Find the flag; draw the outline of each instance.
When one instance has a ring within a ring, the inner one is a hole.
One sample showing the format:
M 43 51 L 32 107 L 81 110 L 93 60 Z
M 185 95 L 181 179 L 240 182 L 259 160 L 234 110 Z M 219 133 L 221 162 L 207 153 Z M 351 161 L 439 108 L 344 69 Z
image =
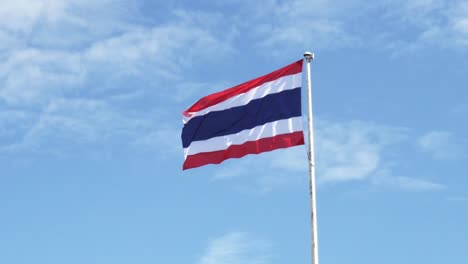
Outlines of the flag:
M 302 69 L 303 59 L 270 73 L 217 93 L 212 94 L 204 97 L 182 113 L 184 125 L 182 132 L 182 140 L 185 160 L 183 166 L 184 170 L 210 164 L 218 164 L 229 158 L 239 158 L 249 154 L 255 154 L 304 144 L 301 114 L 301 101 Z

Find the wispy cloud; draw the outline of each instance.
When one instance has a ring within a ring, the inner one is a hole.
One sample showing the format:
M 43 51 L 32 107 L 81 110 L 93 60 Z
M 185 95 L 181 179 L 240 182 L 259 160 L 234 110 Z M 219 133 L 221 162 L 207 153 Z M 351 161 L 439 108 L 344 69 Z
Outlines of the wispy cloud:
M 4 52 L 3 56 L 7 58 L 0 66 L 0 76 L 4 80 L 0 93 L 0 98 L 9 104 L 21 105 L 47 101 L 48 99 L 68 93 L 105 76 L 107 80 L 114 80 L 112 86 L 118 85 L 119 76 L 123 76 L 128 79 L 144 78 L 147 74 L 151 73 L 153 81 L 169 80 L 174 81 L 179 80 L 183 67 L 189 67 L 191 60 L 203 58 L 213 58 L 205 52 L 228 55 L 233 51 L 232 47 L 208 30 L 202 25 L 194 23 L 189 15 L 178 15 L 176 20 L 171 23 L 150 27 L 143 25 L 133 25 L 119 29 L 116 34 L 95 37 L 84 47 L 80 49 L 66 48 L 43 48 L 33 45 L 19 46 L 14 50 Z M 96 89 L 103 89 L 108 87 L 104 81 L 100 80 Z M 67 33 L 73 33 L 73 28 L 67 28 Z
M 135 139 L 132 144 L 132 145 L 141 149 L 148 150 L 156 150 L 160 151 L 164 153 L 163 157 L 168 158 L 176 156 L 183 158 L 183 150 L 182 146 L 177 143 L 181 142 L 180 135 L 180 128 L 176 127 L 172 127 L 169 125 L 163 125 L 155 127 L 151 125 L 154 122 L 150 122 L 146 124 L 147 132 L 146 134 L 142 133 L 139 135 L 134 137 Z M 163 123 L 163 121 L 159 121 L 157 122 Z
M 450 132 L 446 131 L 431 131 L 424 135 L 419 138 L 417 143 L 420 149 L 425 152 L 431 155 L 436 159 L 450 159 L 459 157 L 461 154 L 461 150 L 453 141 L 453 136 Z
M 468 201 L 468 197 L 462 196 L 450 196 L 446 198 L 447 201 L 457 203 L 467 204 Z
M 340 182 L 354 180 L 364 180 L 370 177 L 381 167 L 385 148 L 390 145 L 397 143 L 407 138 L 407 129 L 383 126 L 359 121 L 354 121 L 347 123 L 337 123 L 323 122 L 317 126 L 317 138 L 316 142 L 317 154 L 317 166 L 319 174 L 319 180 L 323 183 Z
M 336 1 L 314 1 L 294 0 L 282 3 L 277 1 L 264 1 L 261 3 L 245 2 L 239 8 L 243 18 L 247 18 L 251 21 L 240 20 L 239 27 L 248 29 L 250 39 L 255 42 L 258 47 L 268 49 L 268 54 L 283 51 L 285 47 L 313 47 L 317 49 L 328 48 L 335 48 L 360 45 L 360 41 L 357 35 L 346 30 L 346 18 L 351 16 L 359 9 L 359 5 L 354 5 L 356 1 L 340 2 L 338 9 Z M 257 25 L 253 29 L 251 25 Z
M 455 49 L 465 48 L 468 43 L 467 40 L 468 36 L 464 21 L 468 18 L 468 13 L 465 1 L 420 0 L 418 1 L 397 1 L 387 2 L 384 6 L 385 10 L 382 14 L 382 23 L 387 26 L 385 30 L 379 36 L 382 40 L 375 42 L 379 45 L 390 50 L 394 53 L 402 53 L 415 50 L 426 47 L 431 47 Z
M 60 1 L 50 0 L 33 2 L 21 0 L 6 3 L 0 7 L 0 41 L 0 56 L 3 60 L 0 64 L 0 106 L 3 112 L 2 124 L 13 122 L 20 129 L 2 128 L 3 148 L 24 150 L 47 140 L 79 140 L 91 142 L 115 136 L 135 138 L 128 140 L 136 145 L 147 144 L 162 136 L 156 132 L 156 127 L 144 123 L 143 119 L 153 120 L 162 118 L 166 111 L 166 105 L 179 102 L 190 95 L 190 91 L 207 83 L 194 81 L 188 82 L 182 72 L 190 68 L 195 60 L 202 62 L 218 60 L 236 51 L 227 40 L 231 38 L 218 26 L 223 16 L 189 12 L 181 10 L 173 12 L 165 18 L 165 23 L 151 24 L 139 16 L 138 3 L 128 3 L 124 1 L 82 1 L 70 0 Z M 27 113 L 28 118 L 14 113 Z M 153 98 L 152 103 L 148 102 L 149 97 Z
M 316 159 L 317 177 L 320 184 L 327 184 L 354 181 L 369 181 L 378 171 L 387 166 L 387 162 L 383 161 L 388 152 L 387 148 L 400 143 L 408 138 L 407 129 L 403 128 L 384 126 L 360 121 L 342 122 L 335 122 L 320 120 L 316 125 Z M 236 162 L 237 166 L 232 167 L 227 163 L 228 169 L 220 170 L 214 174 L 214 180 L 231 179 L 244 174 L 257 176 L 248 178 L 256 185 L 255 190 L 262 193 L 268 192 L 276 188 L 293 183 L 302 182 L 307 179 L 306 175 L 308 170 L 306 148 L 302 146 L 261 154 L 263 157 L 249 157 Z M 273 170 L 266 176 L 261 170 L 266 167 Z
M 408 177 L 391 175 L 390 171 L 386 170 L 382 170 L 377 173 L 371 179 L 372 184 L 378 187 L 388 188 L 406 191 L 413 192 L 426 192 L 441 191 L 446 189 L 447 187 L 446 185 L 434 182 L 426 179 L 420 178 Z
M 28 124 L 33 122 L 33 120 L 37 117 L 29 112 L 20 110 L 6 110 L 0 112 L 0 150 L 5 146 L 13 143 L 19 141 L 18 135 L 20 135 L 29 129 Z
M 236 232 L 232 232 L 224 235 L 211 241 L 204 254 L 198 260 L 195 264 L 217 264 L 221 263 L 226 264 L 264 264 L 271 263 L 271 247 L 269 243 L 263 240 L 257 238 L 248 233 Z
M 39 114 L 32 120 L 28 120 L 31 124 L 24 133 L 22 137 L 10 142 L 3 147 L 3 151 L 19 151 L 37 149 L 48 151 L 54 148 L 60 148 L 64 142 L 70 144 L 97 143 L 109 142 L 114 137 L 129 138 L 133 138 L 136 131 L 144 129 L 147 125 L 146 121 L 141 118 L 134 118 L 121 114 L 105 101 L 77 99 L 58 99 L 50 102 L 43 112 Z
M 324 184 L 352 181 L 364 181 L 373 186 L 381 188 L 388 188 L 406 191 L 418 192 L 439 191 L 448 188 L 444 185 L 425 178 L 398 176 L 391 168 L 398 164 L 398 160 L 394 158 L 392 151 L 393 147 L 401 146 L 401 144 L 407 144 L 410 137 L 409 129 L 401 127 L 394 127 L 359 121 L 354 121 L 346 123 L 334 123 L 321 121 L 317 129 L 317 172 L 319 183 Z
M 80 62 L 80 57 L 72 53 L 57 51 L 45 51 L 32 48 L 27 48 L 21 50 L 12 52 L 8 55 L 8 59 L 0 64 L 0 73 L 2 88 L 0 88 L 0 99 L 9 105 L 20 106 L 31 106 L 31 104 L 41 104 L 46 103 L 48 99 L 56 97 L 67 93 L 83 80 L 84 74 L 84 65 Z
M 129 13 L 131 14 L 135 4 L 120 0 L 114 1 L 105 0 L 96 2 L 87 0 L 78 1 L 76 0 L 40 0 L 32 2 L 25 0 L 4 2 L 0 8 L 0 30 L 16 40 L 20 45 L 9 47 L 15 49 L 31 45 L 41 48 L 54 49 L 79 49 L 98 38 L 107 37 L 129 26 L 126 17 Z M 65 33 L 67 37 L 63 37 Z
M 426 177 L 410 176 L 401 176 L 392 169 L 398 162 L 393 152 L 394 148 L 399 149 L 403 144 L 407 144 L 411 139 L 410 132 L 407 128 L 387 126 L 362 121 L 338 122 L 319 120 L 316 126 L 316 176 L 320 185 L 326 185 L 358 181 L 366 183 L 370 186 L 387 189 L 418 192 L 439 191 L 447 188 L 444 184 L 436 182 Z M 283 188 L 289 185 L 299 183 L 303 184 L 307 179 L 308 164 L 306 151 L 305 147 L 301 146 L 262 154 L 258 157 L 251 156 L 238 160 L 232 161 L 236 165 L 231 165 L 230 161 L 223 165 L 223 169 L 215 170 L 213 180 L 232 180 L 237 179 L 243 175 L 249 175 L 248 182 L 243 183 L 259 194 L 265 194 L 277 188 Z M 266 176 L 262 168 L 268 168 L 270 172 Z M 245 181 L 248 177 L 242 177 Z
M 285 48 L 300 49 L 313 47 L 318 50 L 323 49 L 350 47 L 364 47 L 387 51 L 394 55 L 430 46 L 439 48 L 462 49 L 468 45 L 468 10 L 466 2 L 461 0 L 450 1 L 432 0 L 402 1 L 404 0 L 370 2 L 362 0 L 340 1 L 316 1 L 294 0 L 283 3 L 276 1 L 264 1 L 260 3 L 242 2 L 236 6 L 238 13 L 242 15 L 242 19 L 232 16 L 226 17 L 239 28 L 247 30 L 249 39 L 259 47 L 266 48 L 269 55 L 280 50 L 283 54 Z M 380 26 L 375 28 L 376 21 Z M 257 25 L 254 29 L 249 25 Z
M 240 159 L 226 161 L 221 168 L 214 168 L 212 174 L 212 181 L 227 181 L 225 180 L 237 181 L 237 185 L 241 190 L 261 195 L 264 195 L 276 189 L 292 185 L 298 182 L 303 182 L 307 179 L 306 175 L 307 169 L 307 160 L 305 148 L 302 146 L 292 148 L 276 150 L 271 152 L 262 153 L 261 155 L 249 155 Z M 268 173 L 264 172 L 268 169 Z
M 464 103 L 466 104 L 460 104 L 456 105 L 451 109 L 451 113 L 457 115 L 468 115 L 468 104 Z

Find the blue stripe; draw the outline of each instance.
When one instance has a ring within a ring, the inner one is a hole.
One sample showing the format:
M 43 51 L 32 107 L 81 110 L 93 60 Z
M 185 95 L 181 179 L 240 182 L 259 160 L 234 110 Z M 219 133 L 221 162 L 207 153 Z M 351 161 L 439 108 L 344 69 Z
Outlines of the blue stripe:
M 246 105 L 232 108 L 220 111 L 211 112 L 205 115 L 192 118 L 189 122 L 185 124 L 182 133 L 183 148 L 187 147 L 194 141 L 205 140 L 214 137 L 223 136 L 237 133 L 243 130 L 249 129 L 271 122 L 283 119 L 287 119 L 293 117 L 301 116 L 301 87 L 284 91 L 253 100 Z

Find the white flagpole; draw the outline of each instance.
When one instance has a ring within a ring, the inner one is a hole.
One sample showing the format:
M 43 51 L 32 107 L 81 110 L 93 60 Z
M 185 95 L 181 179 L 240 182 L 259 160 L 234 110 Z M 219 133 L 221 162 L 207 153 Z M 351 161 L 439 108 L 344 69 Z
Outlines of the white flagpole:
M 306 62 L 307 80 L 307 86 L 308 108 L 308 138 L 309 144 L 308 148 L 309 168 L 309 188 L 310 192 L 311 220 L 311 235 L 312 241 L 311 245 L 312 259 L 312 264 L 318 264 L 318 249 L 317 228 L 316 205 L 316 195 L 315 172 L 314 142 L 313 129 L 312 102 L 311 68 L 310 63 L 314 58 L 314 54 L 310 52 L 304 52 L 304 58 Z

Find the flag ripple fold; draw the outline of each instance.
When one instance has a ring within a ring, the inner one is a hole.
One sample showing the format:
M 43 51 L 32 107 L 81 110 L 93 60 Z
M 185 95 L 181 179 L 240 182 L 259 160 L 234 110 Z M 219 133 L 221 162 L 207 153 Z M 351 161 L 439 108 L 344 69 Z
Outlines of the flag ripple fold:
M 289 65 L 270 73 L 225 90 L 204 97 L 182 113 L 184 126 L 182 132 L 182 140 L 185 160 L 183 166 L 184 170 L 210 164 L 218 164 L 230 158 L 240 158 L 249 154 L 255 154 L 304 144 L 304 138 L 302 126 L 301 110 L 302 65 L 304 60 L 300 60 Z

